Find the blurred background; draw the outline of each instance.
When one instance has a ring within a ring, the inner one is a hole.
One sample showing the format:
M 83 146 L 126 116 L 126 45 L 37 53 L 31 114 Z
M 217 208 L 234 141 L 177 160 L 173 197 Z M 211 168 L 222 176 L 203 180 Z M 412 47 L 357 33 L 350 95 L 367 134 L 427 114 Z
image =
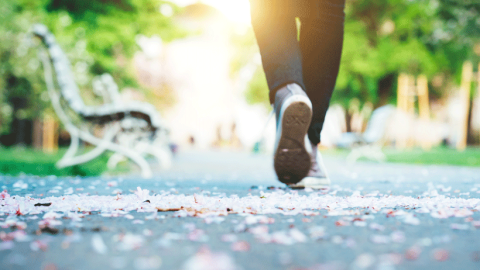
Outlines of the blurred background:
M 66 151 L 71 139 L 52 107 L 43 75 L 43 67 L 37 55 L 39 44 L 32 41 L 29 32 L 35 23 L 45 23 L 70 61 L 75 81 L 85 104 L 101 104 L 102 100 L 92 92 L 92 80 L 99 75 L 109 72 L 118 86 L 122 100 L 148 102 L 156 107 L 169 130 L 170 145 L 174 152 L 198 150 L 234 151 L 269 154 L 273 151 L 274 121 L 267 122 L 271 108 L 268 102 L 268 91 L 255 38 L 251 27 L 248 0 L 100 0 L 0 0 L 0 140 L 0 174 L 75 175 L 89 176 L 105 173 L 111 153 L 107 153 L 87 163 L 61 169 L 54 166 Z M 365 159 L 377 161 L 474 166 L 480 166 L 480 1 L 474 0 L 347 0 L 344 47 L 340 72 L 322 135 L 322 149 L 327 156 L 355 161 Z M 115 171 L 127 172 L 132 168 L 127 161 Z M 88 150 L 91 145 L 84 144 L 82 149 Z

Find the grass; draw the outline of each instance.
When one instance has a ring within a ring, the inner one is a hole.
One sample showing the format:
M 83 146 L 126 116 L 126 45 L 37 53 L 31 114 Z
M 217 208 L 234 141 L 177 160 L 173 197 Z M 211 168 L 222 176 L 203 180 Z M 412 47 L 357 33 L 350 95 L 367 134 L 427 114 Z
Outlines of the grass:
M 429 151 L 425 151 L 417 148 L 404 150 L 402 151 L 391 148 L 384 148 L 383 151 L 387 158 L 387 162 L 398 163 L 432 165 L 448 165 L 461 166 L 480 167 L 480 148 L 476 147 L 472 147 L 468 148 L 464 151 L 460 152 L 454 149 L 443 147 L 436 147 Z M 339 149 L 322 151 L 327 155 L 338 157 L 346 157 L 351 150 Z M 367 160 L 363 158 L 359 160 Z
M 54 175 L 57 176 L 96 176 L 100 175 L 107 170 L 108 155 L 104 154 L 97 158 L 87 163 L 60 169 L 55 166 L 55 164 L 65 153 L 67 149 L 59 149 L 59 151 L 54 153 L 45 153 L 42 151 L 29 148 L 12 147 L 10 148 L 0 148 L 0 174 L 15 176 L 21 174 L 44 176 Z
M 480 167 L 480 148 L 469 148 L 464 151 L 460 152 L 454 149 L 443 147 L 438 147 L 429 151 L 425 151 L 421 149 L 414 149 L 402 151 L 391 149 L 385 149 L 384 152 L 386 154 L 388 163 L 389 162 L 419 164 L 453 165 L 458 166 L 467 166 Z

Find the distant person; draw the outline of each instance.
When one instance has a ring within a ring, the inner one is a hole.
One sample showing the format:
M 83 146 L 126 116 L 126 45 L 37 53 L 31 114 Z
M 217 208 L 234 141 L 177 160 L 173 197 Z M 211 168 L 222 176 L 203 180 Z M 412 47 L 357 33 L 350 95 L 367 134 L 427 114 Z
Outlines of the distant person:
M 321 188 L 330 185 L 330 181 L 325 170 L 322 159 L 317 147 L 321 140 L 320 135 L 338 73 L 343 43 L 345 0 L 251 0 L 251 7 L 252 23 L 262 58 L 263 67 L 265 72 L 270 92 L 270 101 L 274 106 L 277 124 L 277 131 L 274 156 L 274 168 L 280 181 L 289 185 L 294 188 Z M 299 40 L 296 18 L 301 21 Z

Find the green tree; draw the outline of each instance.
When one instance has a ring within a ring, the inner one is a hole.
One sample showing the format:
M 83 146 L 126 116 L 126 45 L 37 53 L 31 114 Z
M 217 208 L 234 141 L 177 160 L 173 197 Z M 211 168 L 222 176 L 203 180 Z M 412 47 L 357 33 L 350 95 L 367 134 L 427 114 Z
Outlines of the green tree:
M 125 59 L 130 59 L 138 48 L 135 43 L 135 35 L 142 34 L 149 36 L 154 34 L 158 35 L 167 42 L 186 34 L 174 26 L 170 17 L 164 16 L 159 12 L 161 6 L 167 4 L 176 9 L 178 8 L 167 1 L 155 0 L 50 0 L 45 2 L 43 8 L 50 14 L 46 25 L 58 36 L 66 41 L 83 40 L 80 44 L 76 43 L 75 46 L 81 48 L 85 47 L 93 60 L 89 70 L 94 74 L 110 73 L 123 86 L 137 86 L 130 65 Z
M 90 89 L 91 77 L 107 72 L 111 73 L 121 88 L 128 86 L 140 88 L 134 78 L 133 66 L 130 60 L 138 48 L 135 42 L 135 37 L 139 34 L 148 35 L 157 34 L 166 42 L 186 35 L 186 32 L 175 27 L 171 17 L 162 14 L 159 9 L 168 4 L 175 14 L 180 8 L 168 1 L 154 0 L 61 0 L 10 0 L 0 2 L 0 79 L 0 134 L 8 131 L 9 124 L 13 111 L 9 103 L 11 99 L 17 96 L 27 100 L 26 108 L 21 111 L 20 116 L 24 118 L 32 118 L 41 114 L 49 106 L 48 97 L 45 92 L 42 69 L 36 55 L 36 51 L 27 34 L 34 23 L 43 23 L 52 31 L 71 62 L 76 81 L 81 89 Z M 82 91 L 86 95 L 92 91 Z
M 401 0 L 350 0 L 346 8 L 345 39 L 340 72 L 332 101 L 347 107 L 350 100 L 356 99 L 363 103 L 369 101 L 378 106 L 395 100 L 396 79 L 399 73 L 406 72 L 415 75 L 424 74 L 431 79 L 435 76 L 440 74 L 449 79 L 459 75 L 463 61 L 469 59 L 474 60 L 473 45 L 479 41 L 480 21 L 480 3 L 476 1 L 450 0 L 443 1 L 435 0 L 421 0 L 417 1 Z M 444 87 L 434 89 L 434 96 L 440 97 L 443 93 Z

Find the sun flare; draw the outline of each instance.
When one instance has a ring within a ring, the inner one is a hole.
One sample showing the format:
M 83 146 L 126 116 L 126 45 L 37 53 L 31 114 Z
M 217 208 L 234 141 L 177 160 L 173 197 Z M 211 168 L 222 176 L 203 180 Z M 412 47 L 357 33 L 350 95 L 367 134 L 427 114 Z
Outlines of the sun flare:
M 184 6 L 198 2 L 204 3 L 214 7 L 224 14 L 230 20 L 235 23 L 244 24 L 250 24 L 250 4 L 248 0 L 203 0 L 199 1 L 195 0 L 171 0 L 180 6 Z

